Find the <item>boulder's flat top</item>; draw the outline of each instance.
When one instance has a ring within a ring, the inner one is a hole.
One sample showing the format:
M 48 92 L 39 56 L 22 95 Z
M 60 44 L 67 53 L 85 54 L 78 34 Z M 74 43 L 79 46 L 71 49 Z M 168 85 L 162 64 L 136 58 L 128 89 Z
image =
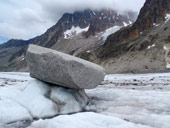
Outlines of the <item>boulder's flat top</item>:
M 31 45 L 33 44 L 29 45 L 29 47 L 27 51 L 31 53 L 40 54 L 45 54 L 50 53 L 55 54 L 61 56 L 66 60 L 69 61 L 69 60 L 71 61 L 75 61 L 80 62 L 87 66 L 94 67 L 96 68 L 94 69 L 99 69 L 105 71 L 103 70 L 105 69 L 100 66 L 94 63 L 81 59 L 77 57 L 72 56 L 58 51 L 50 49 L 43 47 L 42 47 L 35 45 Z

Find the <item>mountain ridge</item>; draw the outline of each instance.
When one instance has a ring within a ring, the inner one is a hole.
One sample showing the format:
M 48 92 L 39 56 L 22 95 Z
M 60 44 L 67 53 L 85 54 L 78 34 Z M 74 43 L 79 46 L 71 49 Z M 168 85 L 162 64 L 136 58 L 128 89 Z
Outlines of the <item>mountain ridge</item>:
M 53 46 L 61 35 L 62 37 L 63 32 L 67 30 L 71 29 L 72 26 L 79 26 L 80 28 L 84 28 L 88 26 L 90 26 L 90 27 L 87 33 L 85 34 L 86 36 L 87 37 L 91 35 L 94 35 L 95 31 L 100 32 L 112 26 L 114 25 L 112 24 L 120 24 L 119 21 L 113 21 L 116 19 L 112 18 L 111 21 L 106 20 L 105 23 L 108 26 L 104 28 L 102 28 L 102 26 L 106 26 L 103 24 L 99 26 L 99 24 L 97 30 L 93 30 L 92 26 L 95 25 L 96 25 L 96 20 L 100 21 L 101 19 L 98 18 L 106 17 L 106 15 L 111 18 L 112 17 L 108 15 L 107 12 L 111 12 L 112 15 L 112 13 L 116 16 L 118 16 L 117 12 L 115 10 L 105 9 L 101 9 L 100 11 L 96 10 L 93 10 L 87 9 L 83 11 L 76 11 L 73 13 L 64 13 L 63 15 L 56 24 L 51 27 L 43 34 L 34 38 L 28 40 L 16 39 L 12 39 L 5 43 L 0 45 L 0 48 L 6 48 L 11 47 L 8 45 L 13 44 L 14 44 L 14 46 L 19 46 L 19 44 L 24 45 L 24 46 L 29 44 L 31 43 L 40 45 L 46 47 L 52 47 L 52 44 Z M 137 13 L 132 11 L 126 11 L 127 14 L 130 15 L 131 21 L 132 22 L 136 19 Z M 126 15 L 125 14 L 121 15 L 119 15 L 121 19 L 118 18 L 118 20 L 120 20 L 125 19 L 127 23 L 129 21 L 123 15 Z M 52 38 L 54 39 L 47 39 L 47 35 L 49 37 L 50 34 L 53 34 L 50 36 L 56 36 Z M 94 16 L 98 15 L 98 17 L 97 18 Z M 52 40 L 56 40 L 54 41 L 52 43 Z M 98 28 L 100 27 L 103 29 Z M 103 21 L 100 22 L 103 23 Z M 94 32 L 91 32 L 92 31 Z
M 133 23 L 137 16 L 138 15 L 134 12 L 128 11 L 124 14 L 120 14 L 114 10 L 105 9 L 99 10 L 91 10 L 87 9 L 82 11 L 77 11 L 73 13 L 65 13 L 57 23 L 46 31 L 45 33 L 32 39 L 28 40 L 11 40 L 8 42 L 4 44 L 0 45 L 0 70 L 3 71 L 26 71 L 27 69 L 25 57 L 27 46 L 30 44 L 34 44 L 49 48 L 70 54 L 72 55 L 82 51 L 83 50 L 90 47 L 98 45 L 102 43 L 102 40 L 100 40 L 100 33 L 111 27 L 120 25 L 123 26 L 126 24 Z M 95 27 L 92 26 L 94 25 Z
M 163 71 L 164 72 L 169 71 L 169 67 L 170 63 L 169 58 L 169 47 L 168 43 L 170 43 L 170 15 L 170 0 L 146 0 L 145 4 L 141 9 L 138 17 L 136 21 L 131 25 L 122 28 L 118 31 L 110 35 L 102 45 L 88 49 L 92 53 L 81 52 L 78 56 L 87 60 L 92 61 L 101 65 L 107 70 L 107 73 L 120 73 L 131 72 L 135 73 L 144 72 L 159 72 Z

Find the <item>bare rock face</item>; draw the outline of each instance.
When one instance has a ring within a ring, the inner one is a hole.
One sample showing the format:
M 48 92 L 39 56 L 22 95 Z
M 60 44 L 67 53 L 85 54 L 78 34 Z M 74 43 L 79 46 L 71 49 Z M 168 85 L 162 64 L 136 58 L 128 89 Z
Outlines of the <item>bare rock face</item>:
M 137 37 L 143 32 L 154 26 L 154 24 L 158 24 L 163 21 L 165 20 L 165 18 L 166 14 L 170 13 L 170 0 L 146 0 L 145 4 L 144 5 L 141 9 L 137 19 L 132 26 L 128 26 L 115 33 L 111 34 L 107 39 L 103 46 L 99 50 L 97 53 L 99 53 L 98 57 L 104 59 L 102 58 L 107 58 L 112 57 L 112 56 L 115 52 L 115 50 L 119 50 L 121 46 L 120 45 L 125 41 L 133 39 Z M 127 44 L 123 46 L 123 51 L 127 50 L 126 49 L 125 46 L 127 46 Z
M 77 58 L 54 50 L 49 49 L 34 45 L 30 45 L 28 49 L 26 57 L 28 66 L 29 67 L 30 75 L 33 77 L 46 82 L 70 88 L 81 89 L 91 89 L 96 87 L 104 78 L 105 72 L 104 74 L 104 69 L 96 64 Z

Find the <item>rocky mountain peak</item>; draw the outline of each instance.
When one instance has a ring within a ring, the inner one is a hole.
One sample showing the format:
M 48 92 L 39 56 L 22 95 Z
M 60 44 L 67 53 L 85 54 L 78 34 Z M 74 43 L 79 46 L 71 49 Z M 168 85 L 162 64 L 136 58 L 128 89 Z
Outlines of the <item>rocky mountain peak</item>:
M 68 37 L 70 33 L 67 32 L 66 31 L 77 31 L 81 32 L 84 30 L 86 30 L 85 36 L 87 37 L 91 35 L 94 35 L 95 33 L 103 31 L 110 27 L 115 26 L 113 25 L 123 26 L 124 24 L 128 24 L 134 22 L 137 16 L 137 13 L 132 11 L 128 11 L 123 14 L 119 14 L 117 11 L 109 9 L 95 10 L 87 9 L 83 11 L 76 11 L 73 13 L 65 13 L 60 19 L 54 26 L 50 28 L 43 34 L 42 35 L 30 40 L 24 41 L 20 40 L 25 44 L 27 45 L 31 43 L 31 44 L 35 44 L 46 47 L 50 47 L 49 48 L 56 44 L 60 38 L 64 38 L 69 39 L 69 37 Z M 5 45 L 6 48 L 6 46 L 14 47 L 17 46 L 12 44 L 9 42 L 6 43 L 9 45 Z M 17 39 L 12 41 L 22 45 L 21 43 L 18 43 Z M 1 48 L 2 48 L 5 46 L 1 46 L 0 47 Z M 65 32 L 68 34 L 66 35 L 65 36 Z M 17 47 L 19 46 L 18 44 Z
M 153 26 L 154 22 L 155 24 L 159 24 L 161 21 L 165 20 L 166 14 L 169 13 L 170 9 L 170 0 L 146 0 L 145 4 L 144 5 L 141 10 L 136 22 L 135 22 L 134 26 L 139 27 L 140 30 L 138 31 L 142 31 L 146 29 L 151 26 Z
M 135 23 L 131 26 L 127 26 L 129 27 L 123 29 L 120 31 L 109 36 L 105 43 L 105 47 L 106 46 L 112 43 L 117 42 L 121 42 L 125 40 L 134 38 L 135 37 L 139 36 L 140 33 L 146 30 L 151 27 L 155 24 L 159 24 L 161 21 L 165 20 L 166 14 L 170 12 L 170 0 L 146 0 L 145 4 L 144 5 L 141 9 L 137 19 Z
M 72 26 L 76 26 L 74 27 L 79 26 L 80 28 L 84 28 L 87 27 L 90 23 L 90 22 L 92 19 L 94 15 L 92 11 L 88 9 L 87 10 L 81 11 L 77 11 L 73 13 L 65 13 L 62 17 L 58 22 L 56 25 L 60 26 L 58 25 L 62 26 L 64 31 L 70 29 L 71 29 Z
M 120 15 L 117 11 L 108 9 L 104 9 L 100 11 L 95 11 L 95 16 L 91 22 L 91 24 L 90 24 L 88 32 L 86 34 L 87 37 L 91 35 L 96 35 L 94 34 L 105 30 L 106 30 L 106 29 L 116 25 L 119 26 L 124 26 L 126 24 L 130 24 L 136 20 L 137 14 L 137 13 L 131 11 L 127 11 L 121 14 Z
M 94 35 L 95 33 L 103 31 L 110 27 L 114 26 L 115 25 L 122 26 L 125 24 L 129 24 L 135 21 L 137 16 L 137 15 L 135 12 L 129 11 L 122 13 L 124 14 L 119 14 L 117 11 L 109 9 L 95 10 L 85 9 L 87 10 L 81 11 L 77 11 L 72 14 L 70 13 L 65 13 L 56 25 L 56 26 L 60 26 L 60 29 L 62 26 L 63 31 L 69 30 L 72 29 L 73 25 L 74 27 L 78 27 L 82 29 L 86 28 L 89 26 L 88 32 L 85 34 L 86 36 L 87 37 L 91 35 Z

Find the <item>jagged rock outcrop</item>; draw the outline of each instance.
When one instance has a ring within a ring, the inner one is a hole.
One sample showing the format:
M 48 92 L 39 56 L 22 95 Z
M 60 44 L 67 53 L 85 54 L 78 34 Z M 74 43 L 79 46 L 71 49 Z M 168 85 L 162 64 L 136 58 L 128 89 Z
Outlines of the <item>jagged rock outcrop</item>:
M 145 30 L 149 27 L 153 26 L 154 22 L 155 24 L 159 24 L 161 21 L 165 20 L 165 17 L 168 12 L 169 12 L 170 6 L 170 0 L 146 0 L 145 4 L 144 5 L 140 11 L 140 13 L 138 17 L 136 22 L 135 22 L 133 26 L 139 29 L 138 31 L 141 32 Z
M 73 56 L 68 55 L 54 50 L 49 49 L 34 45 L 30 45 L 27 52 L 26 58 L 30 73 L 31 76 L 40 80 L 62 86 L 70 88 L 81 89 L 87 89 L 94 88 L 99 85 L 100 82 L 104 80 L 104 69 L 98 65 L 78 58 Z
M 91 35 L 94 35 L 99 32 L 106 30 L 106 29 L 116 25 L 118 26 L 122 26 L 125 24 L 123 23 L 129 24 L 133 23 L 136 19 L 136 13 L 129 11 L 125 11 L 124 14 L 121 15 L 119 14 L 115 11 L 107 9 L 108 10 L 103 10 L 100 12 L 95 12 L 95 16 L 96 15 L 90 24 L 89 29 L 86 33 L 86 35 L 87 37 Z

